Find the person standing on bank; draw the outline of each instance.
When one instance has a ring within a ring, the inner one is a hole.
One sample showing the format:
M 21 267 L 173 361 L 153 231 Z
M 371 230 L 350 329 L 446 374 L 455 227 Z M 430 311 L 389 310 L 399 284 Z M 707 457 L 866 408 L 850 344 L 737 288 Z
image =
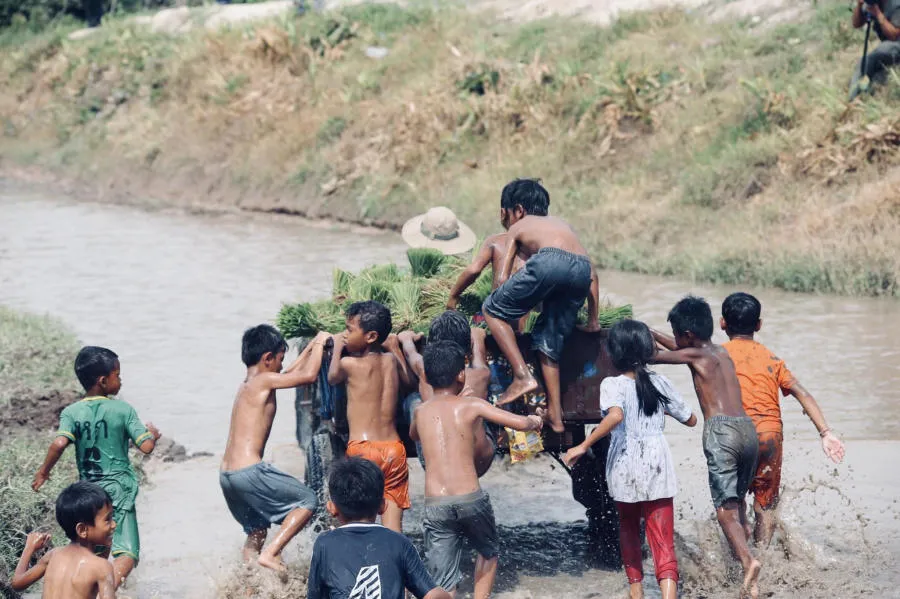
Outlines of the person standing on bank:
M 867 18 L 871 18 L 873 28 L 881 43 L 867 54 L 864 66 L 862 59 L 857 65 L 851 80 L 849 96 L 850 102 L 863 91 L 860 86 L 860 81 L 864 75 L 871 82 L 884 82 L 889 67 L 900 64 L 900 0 L 874 0 L 871 4 L 863 0 L 856 0 L 852 18 L 852 24 L 854 28 L 863 28 L 867 22 Z

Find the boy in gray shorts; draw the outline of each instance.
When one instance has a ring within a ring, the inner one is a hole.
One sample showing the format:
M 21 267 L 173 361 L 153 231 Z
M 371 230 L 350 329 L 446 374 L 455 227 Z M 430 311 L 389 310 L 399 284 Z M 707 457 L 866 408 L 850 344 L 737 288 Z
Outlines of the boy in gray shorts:
M 476 431 L 481 431 L 485 420 L 518 430 L 541 430 L 542 424 L 541 415 L 519 416 L 494 407 L 485 400 L 462 395 L 465 378 L 465 350 L 452 341 L 439 341 L 428 344 L 423 355 L 425 377 L 433 389 L 433 396 L 415 409 L 410 428 L 410 438 L 420 442 L 428 467 L 425 472 L 425 544 L 426 562 L 437 585 L 452 593 L 461 579 L 459 567 L 463 542 L 467 538 L 478 553 L 475 574 L 475 599 L 484 599 L 490 596 L 497 570 L 499 542 L 494 516 L 489 497 L 480 487 L 475 466 Z
M 759 597 L 758 580 L 761 564 L 753 555 L 748 544 L 746 513 L 743 502 L 756 468 L 758 445 L 755 426 L 743 409 L 740 386 L 733 363 L 726 349 L 712 342 L 713 320 L 710 306 L 701 298 L 686 296 L 674 306 L 668 316 L 675 337 L 652 331 L 657 343 L 670 350 L 657 353 L 654 360 L 658 364 L 688 364 L 704 417 L 703 448 L 707 460 L 709 485 L 718 521 L 734 553 L 741 562 L 744 574 L 741 596 Z
M 315 382 L 321 365 L 324 343 L 331 336 L 322 332 L 302 351 L 296 361 L 282 373 L 282 365 L 287 345 L 281 334 L 270 325 L 259 325 L 245 331 L 242 342 L 242 359 L 247 367 L 247 374 L 237 393 L 233 406 L 228 440 L 220 471 L 220 484 L 229 510 L 248 535 L 243 550 L 244 561 L 249 561 L 255 557 L 260 565 L 281 572 L 287 571 L 280 557 L 283 548 L 309 521 L 316 506 L 316 494 L 294 478 L 262 460 L 276 410 L 276 389 L 294 387 Z M 269 526 L 274 523 L 282 526 L 269 547 L 263 548 Z

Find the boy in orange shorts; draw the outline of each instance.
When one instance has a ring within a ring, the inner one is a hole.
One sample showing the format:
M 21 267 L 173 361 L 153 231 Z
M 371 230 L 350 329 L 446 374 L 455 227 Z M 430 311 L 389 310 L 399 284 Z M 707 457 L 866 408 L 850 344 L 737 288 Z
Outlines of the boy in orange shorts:
M 762 344 L 754 340 L 754 334 L 761 329 L 761 304 L 755 297 L 746 293 L 738 292 L 727 297 L 723 303 L 720 325 L 730 339 L 724 346 L 733 362 L 740 385 L 744 409 L 754 422 L 759 442 L 757 469 L 749 490 L 754 495 L 755 527 L 753 535 L 757 545 L 768 546 L 771 541 L 776 524 L 775 509 L 778 503 L 783 451 L 783 437 L 779 390 L 785 396 L 793 394 L 820 433 L 823 452 L 837 464 L 844 457 L 844 445 L 831 431 L 815 399 L 796 379 L 784 363 Z
M 384 475 L 384 496 L 386 508 L 382 516 L 382 524 L 393 531 L 402 532 L 402 512 L 410 507 L 408 488 L 408 468 L 405 448 L 397 432 L 395 422 L 400 384 L 410 385 L 410 378 L 401 354 L 396 338 L 390 334 L 392 326 L 390 310 L 378 302 L 366 301 L 352 304 L 346 314 L 346 331 L 334 337 L 334 348 L 327 381 L 332 385 L 347 383 L 349 438 L 346 455 L 362 457 L 377 464 Z M 391 351 L 382 346 L 390 338 Z

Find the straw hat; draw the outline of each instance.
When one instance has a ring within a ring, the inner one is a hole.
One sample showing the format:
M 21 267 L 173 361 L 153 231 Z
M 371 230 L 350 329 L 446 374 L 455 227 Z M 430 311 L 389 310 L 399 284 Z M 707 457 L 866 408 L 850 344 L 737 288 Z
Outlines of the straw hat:
M 476 241 L 476 237 L 473 231 L 459 220 L 451 210 L 442 206 L 429 209 L 425 214 L 414 217 L 404 224 L 401 234 L 405 242 L 413 248 L 430 248 L 438 250 L 447 255 L 454 255 L 464 253 L 472 249 Z

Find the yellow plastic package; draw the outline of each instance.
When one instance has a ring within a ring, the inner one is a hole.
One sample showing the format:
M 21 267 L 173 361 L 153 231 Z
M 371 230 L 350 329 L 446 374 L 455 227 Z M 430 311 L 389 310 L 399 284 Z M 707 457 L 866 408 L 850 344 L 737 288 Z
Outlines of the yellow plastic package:
M 544 449 L 542 439 L 539 433 L 535 431 L 526 431 L 528 432 L 517 431 L 509 428 L 505 428 L 506 433 L 509 440 L 510 457 L 513 464 L 532 458 Z

